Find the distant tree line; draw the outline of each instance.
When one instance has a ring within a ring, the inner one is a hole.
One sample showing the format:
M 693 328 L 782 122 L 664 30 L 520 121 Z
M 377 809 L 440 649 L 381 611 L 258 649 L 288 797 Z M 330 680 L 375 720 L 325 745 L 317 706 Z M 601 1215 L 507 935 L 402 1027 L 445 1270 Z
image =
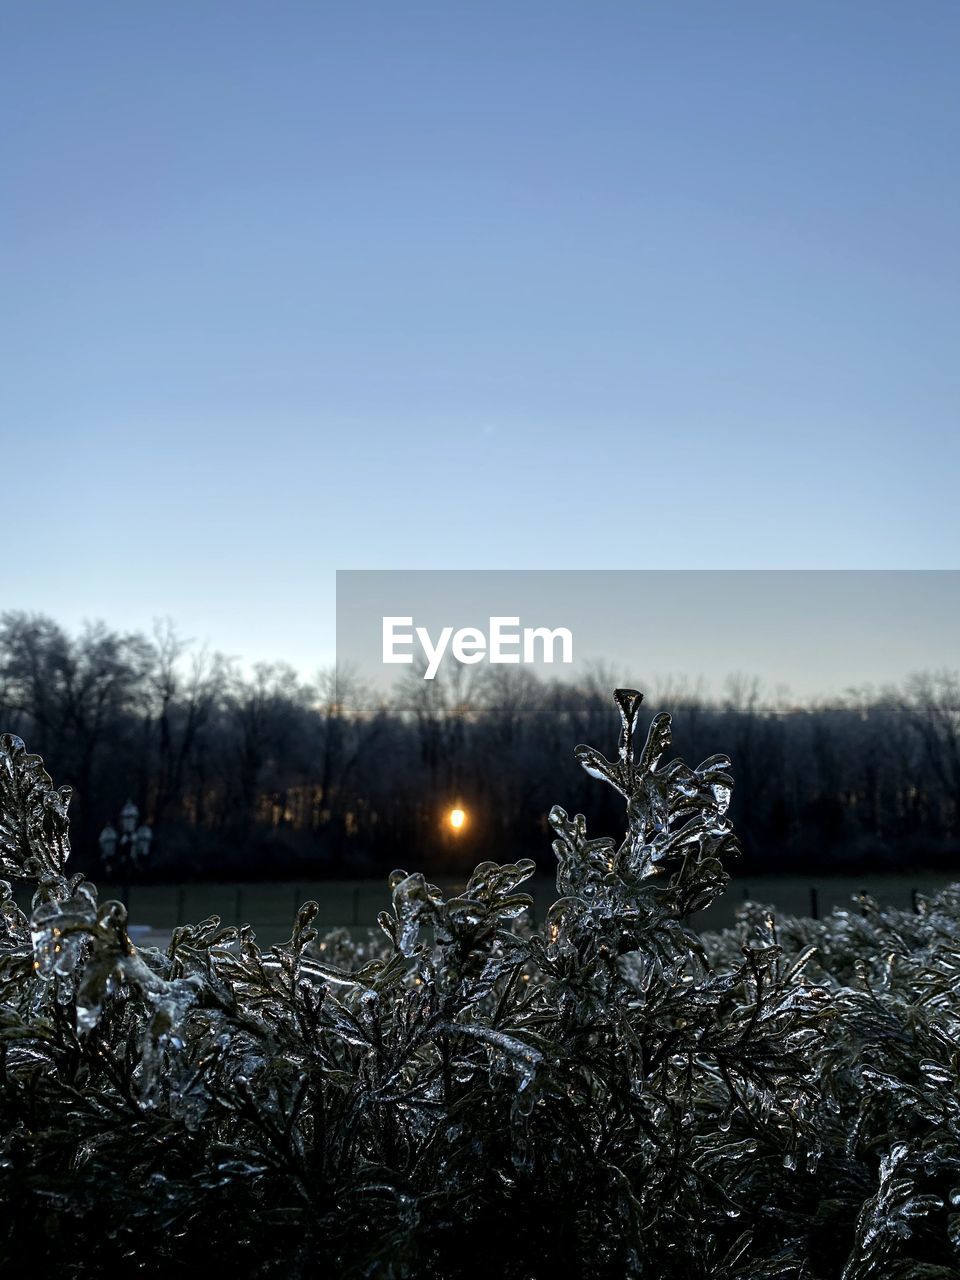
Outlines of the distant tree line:
M 148 874 L 158 879 L 353 876 L 398 865 L 452 873 L 482 857 L 535 856 L 545 868 L 553 865 L 546 816 L 553 803 L 586 813 L 594 833 L 618 831 L 617 798 L 601 796 L 572 758 L 575 743 L 608 741 L 612 679 L 599 672 L 580 685 L 542 680 L 523 668 L 457 668 L 451 680 L 422 681 L 414 671 L 388 702 L 345 673 L 324 672 L 308 683 L 286 665 L 259 665 L 246 675 L 232 661 L 189 645 L 167 624 L 150 636 L 120 633 L 98 623 L 73 636 L 48 617 L 11 612 L 0 615 L 0 730 L 18 733 L 45 761 L 56 782 L 73 784 L 72 824 L 76 869 L 100 873 L 98 834 L 130 798 L 156 832 Z M 828 702 L 799 707 L 764 699 L 756 681 L 733 677 L 721 698 L 709 699 L 682 686 L 648 691 L 649 709 L 673 712 L 675 749 L 691 764 L 721 749 L 732 756 L 737 783 L 732 812 L 744 846 L 743 871 L 888 871 L 960 867 L 960 675 L 943 672 L 917 675 L 899 689 L 855 691 Z M 453 807 L 467 814 L 459 832 L 447 820 Z

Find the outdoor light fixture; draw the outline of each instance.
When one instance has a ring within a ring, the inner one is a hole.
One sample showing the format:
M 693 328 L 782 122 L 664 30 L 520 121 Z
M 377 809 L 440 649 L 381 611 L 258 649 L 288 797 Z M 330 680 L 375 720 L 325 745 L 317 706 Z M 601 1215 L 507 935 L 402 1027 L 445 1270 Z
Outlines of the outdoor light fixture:
M 456 807 L 451 809 L 448 815 L 448 820 L 450 825 L 453 830 L 459 832 L 464 827 L 466 819 L 466 811 L 460 807 Z
M 132 801 L 128 800 L 121 811 L 120 816 L 123 834 L 127 836 L 133 836 L 137 826 L 139 815 L 139 811 L 136 805 Z
M 120 814 L 121 835 L 109 822 L 99 835 L 99 843 L 104 863 L 107 868 L 112 867 L 114 860 L 119 852 L 125 861 L 134 867 L 144 864 L 149 854 L 153 835 L 152 828 L 145 822 L 138 826 L 139 812 L 137 806 L 128 800 Z

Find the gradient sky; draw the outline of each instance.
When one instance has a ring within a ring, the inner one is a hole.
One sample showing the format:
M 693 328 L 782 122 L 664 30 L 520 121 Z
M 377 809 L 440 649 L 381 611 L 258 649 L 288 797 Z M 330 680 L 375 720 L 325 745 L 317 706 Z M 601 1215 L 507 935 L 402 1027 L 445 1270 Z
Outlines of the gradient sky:
M 958 465 L 960 5 L 950 2 L 662 0 L 652 3 L 343 3 L 223 0 L 7 0 L 0 10 L 0 467 L 6 539 L 0 562 L 0 607 L 46 611 L 71 626 L 94 616 L 126 628 L 169 615 L 191 636 L 248 659 L 284 657 L 308 670 L 332 654 L 335 568 L 956 567 Z

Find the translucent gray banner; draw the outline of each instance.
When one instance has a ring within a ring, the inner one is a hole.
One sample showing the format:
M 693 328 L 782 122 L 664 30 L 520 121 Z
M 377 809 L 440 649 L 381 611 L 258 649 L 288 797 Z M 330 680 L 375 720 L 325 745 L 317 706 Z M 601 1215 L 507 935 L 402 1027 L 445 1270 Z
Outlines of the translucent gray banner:
M 386 695 L 401 682 L 469 682 L 485 673 L 519 671 L 574 682 L 600 678 L 663 693 L 687 692 L 710 698 L 749 688 L 767 701 L 806 701 L 836 696 L 852 688 L 898 686 L 914 674 L 960 668 L 960 571 L 350 571 L 337 574 L 337 670 Z

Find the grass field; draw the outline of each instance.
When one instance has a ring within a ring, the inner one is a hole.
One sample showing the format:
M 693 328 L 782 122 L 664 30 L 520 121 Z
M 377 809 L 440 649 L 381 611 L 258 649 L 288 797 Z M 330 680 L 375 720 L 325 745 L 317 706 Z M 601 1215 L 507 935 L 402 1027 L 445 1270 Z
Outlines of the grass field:
M 272 944 L 289 938 L 294 914 L 303 902 L 314 898 L 320 909 L 316 924 L 321 930 L 345 927 L 359 934 L 376 925 L 377 912 L 390 907 L 390 896 L 384 880 L 305 882 L 301 884 L 264 882 L 239 884 L 198 883 L 179 886 L 100 886 L 101 901 L 112 897 L 126 901 L 135 938 L 141 941 L 161 942 L 178 923 L 194 923 L 216 913 L 225 924 L 252 923 L 262 943 Z M 913 892 L 930 893 L 960 877 L 919 873 L 899 876 L 811 878 L 772 876 L 734 880 L 723 898 L 692 921 L 700 929 L 719 929 L 732 923 L 735 910 L 746 899 L 773 904 L 782 913 L 799 915 L 824 914 L 835 907 L 847 905 L 852 895 L 863 888 L 884 903 L 909 909 Z M 553 879 L 541 875 L 524 887 L 535 896 L 534 915 L 538 924 L 557 895 Z M 448 896 L 463 888 L 463 882 L 440 881 Z M 24 908 L 29 904 L 29 893 L 24 889 L 16 895 Z

